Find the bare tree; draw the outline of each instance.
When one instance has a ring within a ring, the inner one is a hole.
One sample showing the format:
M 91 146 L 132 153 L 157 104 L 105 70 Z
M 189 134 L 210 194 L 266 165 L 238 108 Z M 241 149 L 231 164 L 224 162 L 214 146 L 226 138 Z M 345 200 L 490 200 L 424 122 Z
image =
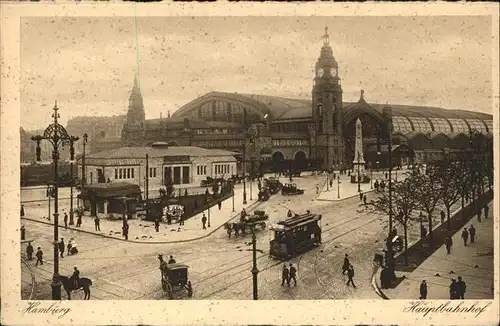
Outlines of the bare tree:
M 448 156 L 444 161 L 438 162 L 434 168 L 436 172 L 435 177 L 436 175 L 437 180 L 441 187 L 441 201 L 446 208 L 447 220 L 447 227 L 449 231 L 451 228 L 450 216 L 451 214 L 451 206 L 459 200 L 461 193 L 461 186 L 460 181 L 463 177 L 459 162 L 450 160 Z
M 410 174 L 407 178 L 402 181 L 392 183 L 392 205 L 393 217 L 399 224 L 403 226 L 404 234 L 404 253 L 405 265 L 408 265 L 408 258 L 407 254 L 408 244 L 408 228 L 414 220 L 412 216 L 413 211 L 419 207 L 419 205 L 415 196 L 416 188 Z M 384 215 L 389 215 L 390 206 L 389 203 L 389 197 L 388 193 L 383 192 L 380 196 L 370 202 L 370 206 L 377 212 Z
M 438 176 L 438 170 L 435 164 L 426 164 L 425 169 L 417 168 L 413 169 L 411 178 L 415 185 L 415 196 L 421 210 L 425 211 L 427 215 L 429 226 L 429 237 L 431 249 L 433 248 L 433 213 L 442 196 L 443 192 Z

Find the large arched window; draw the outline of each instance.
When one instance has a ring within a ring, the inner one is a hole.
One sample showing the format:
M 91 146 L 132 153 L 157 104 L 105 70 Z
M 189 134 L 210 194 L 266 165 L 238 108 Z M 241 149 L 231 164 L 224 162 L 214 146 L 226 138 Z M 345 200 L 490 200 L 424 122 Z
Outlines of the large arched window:
M 485 125 L 481 120 L 477 119 L 469 119 L 465 120 L 467 121 L 471 129 L 474 130 L 474 129 L 480 132 L 485 134 L 489 132 L 488 131 Z
M 436 132 L 443 133 L 451 133 L 452 131 L 451 127 L 447 120 L 443 118 L 429 118 L 434 128 L 435 133 Z
M 489 134 L 490 133 L 493 133 L 493 121 L 491 120 L 484 120 L 485 123 L 488 129 Z
M 427 119 L 418 117 L 410 117 L 409 119 L 412 121 L 414 128 L 415 131 L 424 133 L 431 132 L 433 131 L 430 123 Z
M 453 132 L 455 133 L 459 133 L 462 132 L 467 134 L 470 133 L 469 127 L 468 126 L 464 120 L 460 119 L 448 119 L 448 120 L 451 124 L 453 128 Z
M 412 131 L 412 127 L 410 122 L 406 117 L 400 116 L 393 116 L 392 121 L 394 132 L 399 132 L 403 133 L 410 132 Z

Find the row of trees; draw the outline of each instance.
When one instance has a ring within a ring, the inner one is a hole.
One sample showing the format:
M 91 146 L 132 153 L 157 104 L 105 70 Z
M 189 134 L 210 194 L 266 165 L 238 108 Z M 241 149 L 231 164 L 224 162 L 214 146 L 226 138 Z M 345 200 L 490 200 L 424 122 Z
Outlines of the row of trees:
M 474 201 L 485 189 L 485 181 L 488 180 L 488 187 L 492 187 L 493 170 L 490 157 L 483 152 L 475 151 L 457 153 L 452 155 L 448 154 L 444 160 L 431 162 L 424 164 L 411 166 L 405 179 L 392 183 L 392 205 L 390 205 L 389 192 L 384 192 L 374 200 L 370 202 L 370 206 L 378 213 L 388 215 L 391 207 L 393 219 L 404 228 L 405 265 L 409 262 L 406 254 L 408 247 L 408 227 L 415 222 L 420 222 L 421 217 L 419 213 L 423 212 L 428 221 L 430 246 L 433 247 L 433 219 L 436 207 L 442 203 L 446 210 L 447 228 L 451 228 L 450 219 L 451 207 L 460 200 L 463 210 L 465 201 Z

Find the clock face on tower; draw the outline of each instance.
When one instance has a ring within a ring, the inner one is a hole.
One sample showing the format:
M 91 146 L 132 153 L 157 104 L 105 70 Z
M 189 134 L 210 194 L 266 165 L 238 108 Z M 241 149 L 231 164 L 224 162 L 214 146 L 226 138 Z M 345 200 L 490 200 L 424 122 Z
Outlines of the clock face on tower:
M 323 77 L 324 73 L 324 70 L 321 68 L 320 67 L 317 71 L 317 77 Z
M 337 69 L 335 68 L 331 68 L 331 70 L 330 71 L 332 76 L 335 77 L 337 76 Z

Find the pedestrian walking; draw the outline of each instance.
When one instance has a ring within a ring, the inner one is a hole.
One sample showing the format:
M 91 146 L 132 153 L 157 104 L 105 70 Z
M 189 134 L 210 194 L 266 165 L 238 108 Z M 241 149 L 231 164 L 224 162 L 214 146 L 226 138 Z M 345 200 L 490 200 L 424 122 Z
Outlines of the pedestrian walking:
M 79 214 L 77 220 L 77 225 L 75 226 L 80 227 L 81 227 L 82 221 L 82 216 L 83 215 Z
M 179 221 L 179 225 L 184 225 L 184 214 L 183 212 L 180 216 Z
M 128 240 L 129 231 L 129 227 L 128 223 L 124 223 L 123 228 L 122 226 L 123 235 L 125 238 L 125 240 Z
M 20 215 L 22 219 L 25 215 L 24 205 L 21 205 L 20 211 Z
M 42 266 L 43 264 L 43 252 L 41 248 L 42 247 L 38 247 L 37 249 L 36 256 L 37 258 L 35 266 L 39 265 L 38 264 L 39 262 Z
M 288 284 L 289 287 L 292 279 L 294 282 L 294 286 L 298 285 L 297 284 L 297 280 L 296 276 L 297 272 L 296 268 L 294 267 L 292 263 L 290 263 L 289 271 L 290 275 L 289 280 L 290 278 L 290 282 Z
M 68 217 L 67 213 L 64 213 L 64 221 L 65 229 L 67 229 L 68 225 Z
M 61 258 L 65 257 L 63 256 L 65 249 L 65 247 L 64 238 L 61 238 L 61 240 L 58 245 L 59 246 L 60 256 Z
M 220 211 L 222 207 L 222 203 L 219 199 L 218 204 L 218 208 Z
M 361 190 L 359 194 L 360 201 L 364 200 L 363 199 L 363 193 Z
M 342 274 L 345 275 L 345 272 L 348 271 L 350 264 L 348 257 L 348 255 L 346 252 L 344 259 L 342 269 Z
M 469 229 L 470 240 L 472 240 L 469 242 L 473 243 L 475 242 L 475 238 L 476 230 L 473 226 L 472 224 Z
M 285 281 L 289 287 L 290 283 L 290 274 L 289 270 L 286 265 L 286 264 L 283 265 L 282 274 L 282 281 L 281 286 L 285 286 Z
M 389 178 L 388 177 L 388 173 L 386 171 L 385 173 L 385 179 Z
M 367 204 L 367 198 L 365 194 L 363 197 L 363 202 L 366 207 Z
M 446 215 L 444 211 L 442 209 L 440 213 L 441 217 L 441 223 L 443 224 L 445 221 L 445 217 Z
M 206 229 L 206 228 L 207 217 L 206 217 L 204 212 L 201 220 L 202 222 L 202 229 Z
M 330 179 L 330 180 L 329 184 L 331 189 L 333 186 L 333 181 L 335 178 L 335 173 L 333 179 Z
M 96 216 L 94 220 L 95 226 L 95 231 L 100 231 L 100 220 L 98 216 Z
M 349 286 L 349 284 L 353 284 L 352 285 L 355 289 L 356 287 L 353 281 L 354 273 L 354 269 L 352 265 L 350 265 L 348 270 L 347 273 L 348 279 L 347 286 Z
M 420 300 L 424 300 L 427 299 L 427 292 L 428 292 L 426 280 L 423 280 L 420 285 Z
M 461 236 L 464 242 L 464 246 L 467 246 L 467 242 L 469 235 L 468 230 L 467 232 L 467 228 L 464 227 L 463 231 L 462 232 Z
M 487 204 L 484 208 L 484 214 L 486 220 L 488 217 L 489 211 L 489 207 Z
M 458 280 L 456 283 L 457 295 L 457 299 L 464 299 L 464 297 L 466 290 L 466 283 L 463 281 L 461 276 L 458 276 Z
M 452 238 L 449 236 L 447 237 L 446 237 L 445 241 L 445 245 L 447 250 L 447 254 L 451 254 L 451 248 L 453 244 Z
M 156 220 L 155 218 L 155 231 L 158 232 L 159 232 L 160 221 L 158 217 Z
M 320 185 L 316 184 L 316 195 L 320 194 L 319 193 L 319 186 Z
M 457 299 L 457 283 L 455 279 L 452 279 L 452 281 L 449 287 L 450 299 L 452 300 Z
M 26 250 L 28 260 L 32 261 L 31 260 L 33 259 L 33 255 L 34 249 L 31 243 L 32 242 L 29 242 L 27 247 Z

